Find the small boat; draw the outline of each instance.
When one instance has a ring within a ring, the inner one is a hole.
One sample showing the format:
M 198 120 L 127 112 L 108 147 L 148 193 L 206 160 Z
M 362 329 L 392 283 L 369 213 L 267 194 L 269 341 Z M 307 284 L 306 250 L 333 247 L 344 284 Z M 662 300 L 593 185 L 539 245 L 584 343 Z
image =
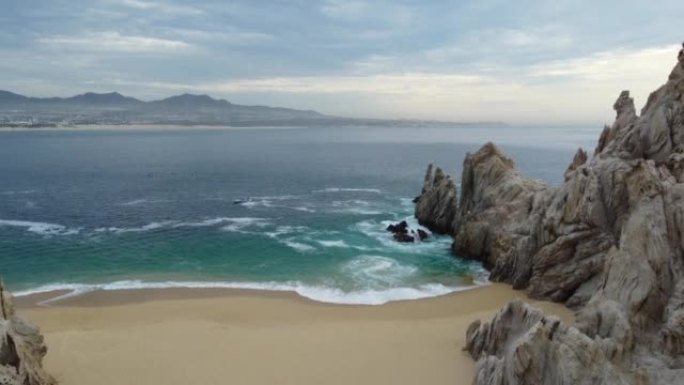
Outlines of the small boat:
M 252 201 L 252 198 L 250 197 L 246 197 L 248 198 L 243 198 L 235 199 L 233 202 L 233 204 L 242 204 L 247 203 Z

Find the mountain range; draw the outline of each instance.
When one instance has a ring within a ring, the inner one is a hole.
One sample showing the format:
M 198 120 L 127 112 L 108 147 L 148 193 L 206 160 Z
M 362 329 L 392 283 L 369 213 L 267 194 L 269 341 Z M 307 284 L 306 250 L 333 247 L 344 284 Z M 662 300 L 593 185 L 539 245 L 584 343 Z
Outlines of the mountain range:
M 246 126 L 259 126 L 316 125 L 320 126 L 345 124 L 350 125 L 419 124 L 474 125 L 503 125 L 499 122 L 483 122 L 467 123 L 343 118 L 325 115 L 315 111 L 263 106 L 249 106 L 233 104 L 224 99 L 215 99 L 208 95 L 200 95 L 187 93 L 153 101 L 144 101 L 115 92 L 107 93 L 97 93 L 89 92 L 69 97 L 58 97 L 42 98 L 30 97 L 7 91 L 0 90 L 0 126 L 27 126 L 31 127 L 97 124 L 112 124 L 116 125 L 135 124 L 217 125 Z

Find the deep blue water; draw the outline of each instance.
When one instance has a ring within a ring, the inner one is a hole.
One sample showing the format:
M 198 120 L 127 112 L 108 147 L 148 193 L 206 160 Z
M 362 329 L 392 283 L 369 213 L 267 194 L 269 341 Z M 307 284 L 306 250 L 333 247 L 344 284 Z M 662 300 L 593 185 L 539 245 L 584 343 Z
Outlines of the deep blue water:
M 420 244 L 397 244 L 384 229 L 388 223 L 412 217 L 412 198 L 419 192 L 427 163 L 436 162 L 459 181 L 463 157 L 489 140 L 498 143 L 526 174 L 558 185 L 578 145 L 592 150 L 601 127 L 545 128 L 401 128 L 271 129 L 147 131 L 0 132 L 0 273 L 10 288 L 22 294 L 61 288 L 81 291 L 138 287 L 215 286 L 296 291 L 302 295 L 319 301 L 374 304 L 394 300 L 438 295 L 464 288 L 483 278 L 480 266 L 449 256 L 449 237 L 433 237 Z M 233 205 L 234 198 L 253 197 L 247 205 Z

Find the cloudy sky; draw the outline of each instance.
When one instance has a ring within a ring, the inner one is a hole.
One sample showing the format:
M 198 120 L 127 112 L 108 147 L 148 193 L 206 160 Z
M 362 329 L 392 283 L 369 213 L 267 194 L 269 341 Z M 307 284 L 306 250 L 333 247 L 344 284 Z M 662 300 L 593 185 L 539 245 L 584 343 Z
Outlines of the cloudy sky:
M 384 0 L 197 0 L 193 1 L 139 0 L 2 0 L 0 19 L 0 88 L 33 96 L 64 96 L 90 91 L 102 92 L 115 91 L 147 100 L 184 92 L 205 93 L 241 104 L 264 104 L 314 110 L 329 114 L 344 116 L 454 120 L 502 120 L 513 123 L 575 123 L 602 124 L 613 119 L 612 104 L 621 89 L 630 89 L 640 106 L 652 90 L 663 82 L 675 62 L 679 41 L 684 38 L 684 1 L 658 1 L 485 0 L 475 1 Z

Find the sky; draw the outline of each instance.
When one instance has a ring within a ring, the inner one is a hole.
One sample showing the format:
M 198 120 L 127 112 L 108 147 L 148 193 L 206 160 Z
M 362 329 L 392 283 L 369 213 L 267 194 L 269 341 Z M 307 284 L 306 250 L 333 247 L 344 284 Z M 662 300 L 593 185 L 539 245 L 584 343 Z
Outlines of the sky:
M 209 0 L 0 0 L 0 88 L 30 96 L 68 96 L 88 91 L 101 92 L 117 91 L 147 101 L 185 92 L 204 93 L 238 104 L 256 104 L 315 110 L 334 116 L 462 121 L 503 121 L 513 124 L 605 124 L 614 120 L 613 103 L 622 89 L 630 89 L 639 109 L 650 93 L 667 79 L 683 38 L 684 0 L 633 1 L 507 0 L 456 1 L 404 0 L 241 0 L 231 1 Z

